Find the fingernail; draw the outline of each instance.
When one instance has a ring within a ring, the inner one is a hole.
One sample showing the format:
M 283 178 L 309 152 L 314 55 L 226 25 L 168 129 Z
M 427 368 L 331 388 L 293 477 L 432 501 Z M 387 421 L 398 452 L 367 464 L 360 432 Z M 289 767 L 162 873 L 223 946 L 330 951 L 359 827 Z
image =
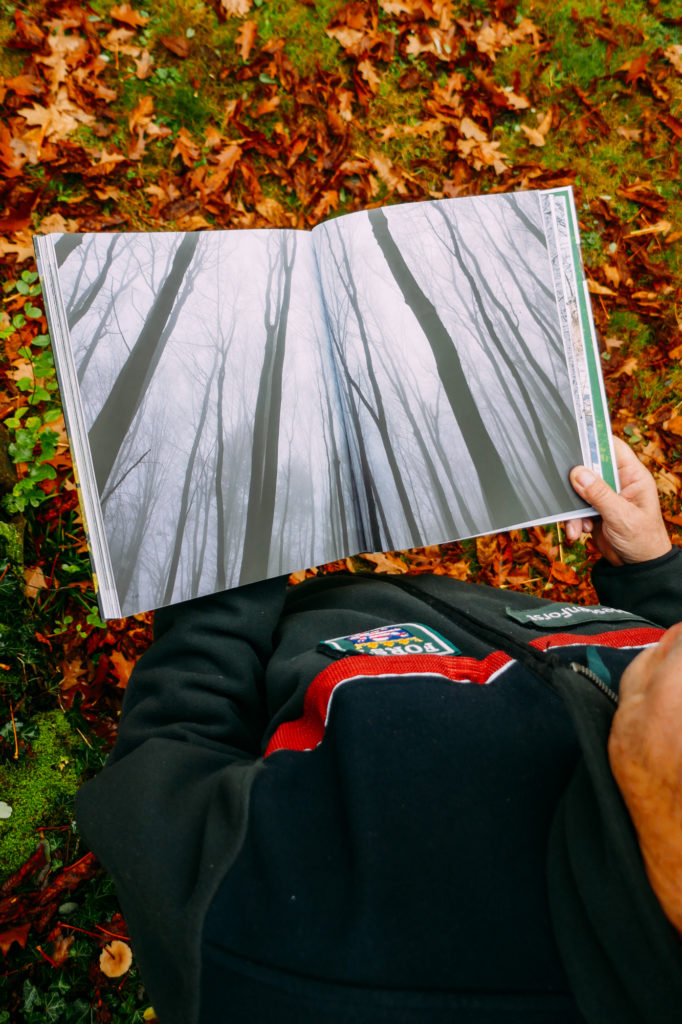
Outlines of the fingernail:
M 595 474 L 592 471 L 585 467 L 580 467 L 575 470 L 573 475 L 576 483 L 583 488 L 587 488 L 594 483 L 597 478 Z

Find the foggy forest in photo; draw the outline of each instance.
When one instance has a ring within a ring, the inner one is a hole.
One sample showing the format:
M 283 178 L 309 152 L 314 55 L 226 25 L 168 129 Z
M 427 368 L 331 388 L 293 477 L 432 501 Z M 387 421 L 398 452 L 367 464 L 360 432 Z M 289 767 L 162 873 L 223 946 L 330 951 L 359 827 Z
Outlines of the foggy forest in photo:
M 129 614 L 367 550 L 393 550 L 483 533 L 577 508 L 567 470 L 582 459 L 574 381 L 566 356 L 566 322 L 575 316 L 574 275 L 564 268 L 538 192 L 380 208 L 339 218 L 308 232 L 273 230 L 56 236 L 54 247 L 100 504 L 121 614 Z
M 558 508 L 573 508 L 577 499 L 568 482 L 568 471 L 580 458 L 581 451 L 538 193 L 486 197 L 486 203 L 464 199 L 385 208 L 351 215 L 319 226 L 314 235 L 331 341 L 357 477 L 363 481 L 361 515 L 365 550 L 392 550 L 476 534 L 546 516 Z

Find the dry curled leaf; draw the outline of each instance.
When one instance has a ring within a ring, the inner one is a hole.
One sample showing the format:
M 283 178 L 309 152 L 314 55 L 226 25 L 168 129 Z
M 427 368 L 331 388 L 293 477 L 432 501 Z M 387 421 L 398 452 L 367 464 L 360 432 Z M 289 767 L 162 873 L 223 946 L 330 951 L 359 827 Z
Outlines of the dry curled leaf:
M 675 434 L 678 436 L 682 436 L 682 416 L 678 415 L 675 415 L 662 424 L 664 430 Z
M 398 554 L 393 555 L 389 553 L 373 552 L 375 553 L 363 553 L 361 557 L 364 560 L 372 563 L 378 571 L 390 574 L 401 574 L 407 572 L 407 567 Z
M 672 45 L 663 51 L 664 55 L 667 59 L 680 74 L 682 74 L 682 45 L 676 44 L 677 45 Z
M 25 595 L 30 598 L 35 598 L 41 589 L 45 589 L 47 585 L 42 568 L 38 566 L 33 568 L 27 568 L 24 570 L 25 588 Z
M 599 283 L 589 277 L 587 281 L 589 291 L 591 294 L 602 295 L 608 295 L 612 296 L 616 294 L 612 289 Z
M 660 494 L 674 496 L 678 494 L 682 485 L 682 479 L 676 474 L 669 471 L 662 470 L 653 474 Z
M 159 40 L 165 48 L 177 56 L 184 59 L 190 54 L 190 43 L 186 36 L 160 36 Z
M 536 127 L 530 127 L 524 124 L 519 125 L 531 144 L 537 147 L 543 147 L 546 141 L 546 137 L 552 124 L 552 111 L 548 110 Z
M 124 4 L 112 7 L 109 13 L 114 20 L 121 22 L 135 28 L 146 25 L 150 18 L 133 9 L 129 3 Z
M 25 948 L 26 943 L 31 924 L 29 921 L 0 933 L 0 950 L 7 956 L 12 944 L 16 942 L 21 948 Z
M 219 13 L 223 18 L 234 17 L 243 17 L 248 13 L 252 5 L 252 0 L 219 0 L 218 7 Z
M 243 22 L 236 37 L 236 43 L 239 54 L 243 62 L 247 62 L 254 44 L 257 32 L 257 23 L 250 19 Z

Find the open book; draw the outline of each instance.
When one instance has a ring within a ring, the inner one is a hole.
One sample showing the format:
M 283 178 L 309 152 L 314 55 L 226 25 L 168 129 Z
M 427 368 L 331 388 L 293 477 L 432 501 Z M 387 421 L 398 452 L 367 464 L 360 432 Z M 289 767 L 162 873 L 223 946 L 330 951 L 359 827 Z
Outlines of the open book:
M 202 232 L 59 234 L 35 237 L 36 251 L 103 617 L 119 617 L 366 551 L 405 549 L 588 513 L 567 482 L 570 467 L 584 462 L 615 484 L 609 423 L 578 240 L 577 222 L 571 190 L 566 188 L 405 204 L 346 215 L 307 230 L 239 230 Z

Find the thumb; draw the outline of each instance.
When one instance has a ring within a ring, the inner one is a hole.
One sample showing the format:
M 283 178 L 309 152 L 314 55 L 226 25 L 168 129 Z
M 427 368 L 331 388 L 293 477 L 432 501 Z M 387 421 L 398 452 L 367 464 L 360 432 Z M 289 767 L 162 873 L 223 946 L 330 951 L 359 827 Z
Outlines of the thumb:
M 612 519 L 618 516 L 622 506 L 622 499 L 607 483 L 591 470 L 583 466 L 577 466 L 570 471 L 570 482 L 578 494 L 593 506 L 603 519 Z

